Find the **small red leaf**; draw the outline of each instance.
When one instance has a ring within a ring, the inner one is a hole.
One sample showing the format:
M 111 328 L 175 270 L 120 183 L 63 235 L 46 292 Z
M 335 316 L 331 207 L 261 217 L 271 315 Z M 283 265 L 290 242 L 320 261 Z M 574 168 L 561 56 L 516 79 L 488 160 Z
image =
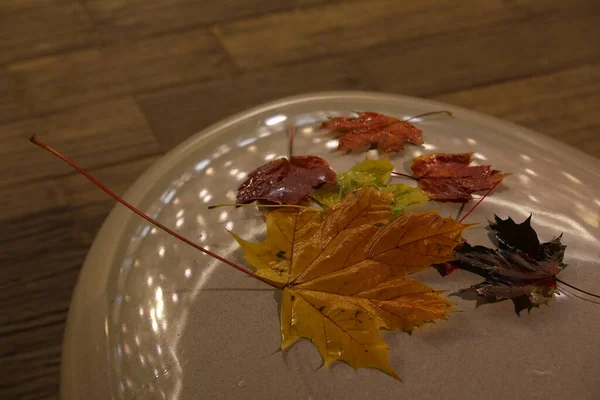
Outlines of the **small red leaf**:
M 334 118 L 322 124 L 321 128 L 330 130 L 339 134 L 339 141 L 338 150 L 342 150 L 351 151 L 374 147 L 386 152 L 396 152 L 402 150 L 407 143 L 418 144 L 423 144 L 422 131 L 406 121 L 402 121 L 396 118 L 372 112 L 358 112 L 359 118 L 344 118 L 342 117 Z
M 238 190 L 237 202 L 241 204 L 258 200 L 262 200 L 280 204 L 297 204 L 313 191 L 314 187 L 324 183 L 332 183 L 336 181 L 336 175 L 327 162 L 318 156 L 293 156 L 290 161 L 285 158 L 279 158 L 261 166 L 248 174 L 247 178 L 240 186 Z
M 507 175 L 492 169 L 490 165 L 478 166 L 470 166 L 472 158 L 472 153 L 454 154 L 439 153 L 420 156 L 414 159 L 411 168 L 415 176 L 419 181 L 418 185 L 420 189 L 426 192 L 432 200 L 462 202 L 467 202 L 472 199 L 471 193 L 483 190 L 489 189 L 502 180 Z

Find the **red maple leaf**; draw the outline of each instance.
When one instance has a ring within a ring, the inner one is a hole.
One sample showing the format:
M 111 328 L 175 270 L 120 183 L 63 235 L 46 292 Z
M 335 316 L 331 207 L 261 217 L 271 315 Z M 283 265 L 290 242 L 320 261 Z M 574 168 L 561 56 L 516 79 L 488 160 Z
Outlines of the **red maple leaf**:
M 345 150 L 350 151 L 357 150 L 361 150 L 365 148 L 378 148 L 383 151 L 388 152 L 396 152 L 402 150 L 407 143 L 418 144 L 423 144 L 422 131 L 411 124 L 393 117 L 387 116 L 373 112 L 358 112 L 358 118 L 348 118 L 340 117 L 334 118 L 322 124 L 321 128 L 331 130 L 332 132 L 339 133 L 339 139 L 338 150 Z
M 414 159 L 411 168 L 418 181 L 418 187 L 429 195 L 432 200 L 460 202 L 469 202 L 472 198 L 471 193 L 489 189 L 501 181 L 507 175 L 492 169 L 490 165 L 476 166 L 470 166 L 472 159 L 472 153 L 452 154 L 439 153 L 419 156 Z
M 316 156 L 293 156 L 290 161 L 286 158 L 279 158 L 261 166 L 248 174 L 247 178 L 238 189 L 237 203 L 242 204 L 258 200 L 262 200 L 280 204 L 296 204 L 312 192 L 314 187 L 324 183 L 332 183 L 336 181 L 336 175 L 325 160 Z

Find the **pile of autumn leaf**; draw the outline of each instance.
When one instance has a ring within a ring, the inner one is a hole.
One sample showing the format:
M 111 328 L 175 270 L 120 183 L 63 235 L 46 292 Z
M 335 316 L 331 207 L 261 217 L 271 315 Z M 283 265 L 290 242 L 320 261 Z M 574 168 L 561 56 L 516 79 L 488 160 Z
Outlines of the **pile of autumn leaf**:
M 440 216 L 437 211 L 410 212 L 409 207 L 430 200 L 468 202 L 474 192 L 495 187 L 506 176 L 488 166 L 470 166 L 472 154 L 431 154 L 415 158 L 411 168 L 418 187 L 390 183 L 393 166 L 387 159 L 373 160 L 367 159 L 346 172 L 336 175 L 325 160 L 315 156 L 283 158 L 271 161 L 252 172 L 238 190 L 238 203 L 262 202 L 291 206 L 265 212 L 267 237 L 262 243 L 249 242 L 231 232 L 242 248 L 248 263 L 255 268 L 256 274 L 283 289 L 281 316 L 282 350 L 301 338 L 308 338 L 318 349 L 326 366 L 337 360 L 344 361 L 354 368 L 365 367 L 376 368 L 398 379 L 388 359 L 388 346 L 381 337 L 380 330 L 400 330 L 409 332 L 428 322 L 446 318 L 454 310 L 452 304 L 437 290 L 408 276 L 431 266 L 444 267 L 446 272 L 461 268 L 483 276 L 485 281 L 463 291 L 493 300 L 513 299 L 519 310 L 545 303 L 554 294 L 555 284 L 554 276 L 564 267 L 562 260 L 564 249 L 559 239 L 541 245 L 528 220 L 521 224 L 497 218 L 490 226 L 497 236 L 499 247 L 495 249 L 468 245 L 461 236 L 469 226 L 453 219 Z M 334 119 L 322 125 L 341 134 L 339 148 L 345 150 L 367 145 L 378 145 L 386 150 L 399 150 L 407 143 L 422 143 L 420 130 L 405 122 L 373 113 L 359 113 L 359 119 Z M 374 120 L 379 124 L 377 129 L 366 123 Z
M 244 251 L 246 259 L 256 270 L 257 274 L 284 287 L 281 316 L 282 350 L 299 338 L 308 338 L 317 346 L 326 366 L 334 360 L 345 361 L 354 368 L 365 367 L 377 368 L 398 379 L 388 359 L 388 347 L 380 335 L 380 329 L 411 331 L 427 322 L 445 318 L 453 309 L 451 303 L 441 296 L 441 292 L 407 276 L 434 265 L 452 260 L 454 249 L 461 244 L 462 232 L 469 227 L 449 218 L 442 218 L 436 211 L 406 213 L 408 206 L 426 202 L 429 198 L 417 188 L 401 184 L 389 184 L 393 166 L 387 159 L 366 160 L 312 192 L 312 184 L 323 180 L 313 179 L 300 199 L 297 186 L 293 192 L 296 197 L 274 197 L 288 194 L 281 187 L 289 188 L 292 175 L 302 170 L 289 169 L 285 182 L 255 178 L 273 174 L 273 167 L 268 164 L 253 172 L 240 188 L 241 196 L 250 186 L 257 193 L 264 181 L 272 192 L 262 191 L 263 195 L 251 199 L 301 203 L 307 208 L 282 208 L 266 213 L 267 239 L 261 243 L 248 242 L 232 232 Z M 310 206 L 304 197 L 308 194 L 323 209 Z M 288 159 L 280 159 L 279 163 L 288 163 Z

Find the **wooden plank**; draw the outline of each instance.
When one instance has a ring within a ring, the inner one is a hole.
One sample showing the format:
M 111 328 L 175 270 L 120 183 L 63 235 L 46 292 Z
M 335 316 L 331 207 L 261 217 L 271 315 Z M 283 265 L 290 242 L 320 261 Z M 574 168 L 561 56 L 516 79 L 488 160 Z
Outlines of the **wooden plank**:
M 484 27 L 469 31 L 452 33 L 442 36 L 426 38 L 410 43 L 395 44 L 371 50 L 368 59 L 361 51 L 338 57 L 322 59 L 260 71 L 251 72 L 232 80 L 216 81 L 162 90 L 139 96 L 140 104 L 153 130 L 164 146 L 171 147 L 217 120 L 255 105 L 284 96 L 313 91 L 334 90 L 368 90 L 422 96 L 429 96 L 552 71 L 600 59 L 600 53 L 593 38 L 600 37 L 600 27 L 595 16 L 572 15 L 555 15 L 493 28 Z
M 215 28 L 227 49 L 239 65 L 245 68 L 255 68 L 351 52 L 360 51 L 363 58 L 373 57 L 367 49 L 390 42 L 408 42 L 420 38 L 464 30 L 503 24 L 524 18 L 529 19 L 581 5 L 591 4 L 590 0 L 581 0 L 567 4 L 559 0 L 544 1 L 528 0 L 509 2 L 502 0 L 480 0 L 475 8 L 471 3 L 448 0 L 420 1 L 373 0 L 338 2 L 304 10 L 283 12 L 219 25 Z M 268 43 L 268 47 L 255 45 L 258 43 Z
M 228 76 L 232 66 L 230 60 L 215 38 L 208 30 L 201 29 L 181 33 L 146 39 L 131 41 L 118 41 L 101 48 L 92 48 L 9 65 L 7 72 L 18 90 L 22 92 L 36 113 L 47 113 L 128 94 L 137 91 L 155 89 L 166 85 L 179 84 L 211 78 Z
M 231 70 L 231 64 L 227 56 L 214 36 L 208 30 L 200 29 L 142 40 L 132 41 L 128 40 L 118 42 L 106 49 L 107 56 L 124 71 L 134 90 L 139 91 L 157 88 L 164 86 L 211 78 L 222 78 L 228 76 Z
M 130 37 L 136 37 L 184 29 L 196 26 L 278 11 L 292 9 L 296 6 L 303 6 L 325 2 L 330 0 L 247 0 L 243 1 L 235 0 L 225 0 L 217 2 L 209 1 L 183 0 L 173 0 L 166 2 L 162 0 L 83 0 L 84 5 L 94 20 L 102 26 L 107 35 L 118 35 Z
M 99 203 L 106 203 L 117 204 L 109 196 L 78 173 L 73 171 L 67 175 L 46 180 L 26 182 L 3 191 L 4 195 L 0 199 L 0 221 L 7 219 L 39 214 L 64 209 L 75 209 Z M 122 196 L 138 177 L 160 158 L 159 156 L 149 156 L 129 162 L 123 162 L 105 167 L 87 169 L 93 176 L 106 185 L 114 192 Z M 60 160 L 55 159 L 55 163 L 60 163 Z
M 0 123 L 12 121 L 20 119 L 29 114 L 29 109 L 25 102 L 18 94 L 14 83 L 4 71 L 0 69 Z
M 43 326 L 27 332 L 21 332 L 17 335 L 2 338 L 2 342 L 6 347 L 16 349 L 13 354 L 2 357 L 4 363 L 11 366 L 3 369 L 3 384 L 0 388 L 0 398 L 5 399 L 56 399 L 59 391 L 60 361 L 62 348 L 61 344 L 64 333 L 65 311 L 64 315 L 48 326 Z
M 0 357 L 11 365 L 10 371 L 4 372 L 0 394 L 0 398 L 36 398 L 40 396 L 51 396 L 57 393 L 59 377 L 61 346 L 70 298 L 81 266 L 91 243 L 91 235 L 81 235 L 86 230 L 97 230 L 111 207 L 105 203 L 74 211 L 61 209 L 2 222 L 7 230 L 0 233 L 0 243 L 12 251 L 2 254 L 2 264 L 12 267 L 0 269 L 0 300 L 4 306 L 0 309 L 0 334 L 1 340 Z
M 91 48 L 84 50 L 71 52 L 25 62 L 15 63 L 7 66 L 7 71 L 15 82 L 20 91 L 24 93 L 35 113 L 46 113 L 121 95 L 131 93 L 131 84 L 115 59 L 105 56 L 101 50 L 96 48 Z
M 0 5 L 0 24 L 2 32 L 0 36 L 0 64 L 4 64 L 27 58 L 39 57 L 68 49 L 77 48 L 90 45 L 98 42 L 92 23 L 77 0 L 3 0 Z
M 0 126 L 0 135 L 3 139 L 3 145 L 0 149 L 0 155 L 4 161 L 0 164 L 0 172 L 4 178 L 2 183 L 3 187 L 14 184 L 68 174 L 73 171 L 70 167 L 27 141 L 32 134 L 36 134 L 45 141 L 86 168 L 94 168 L 146 157 L 162 152 L 137 104 L 131 97 L 116 100 L 97 104 L 63 113 L 54 114 L 48 117 Z
M 159 156 L 149 156 L 141 159 L 97 169 L 90 171 L 96 179 L 108 186 L 111 190 L 119 195 L 123 195 L 126 191 L 135 181 L 140 176 L 161 157 Z M 83 176 L 78 174 L 65 177 L 57 181 L 57 183 L 64 194 L 65 202 L 72 208 L 77 208 L 96 204 L 109 203 L 115 205 L 115 201 Z
M 597 111 L 600 107 L 600 63 L 576 67 L 528 79 L 518 80 L 440 96 L 436 99 L 506 119 L 544 133 L 600 158 L 600 115 Z

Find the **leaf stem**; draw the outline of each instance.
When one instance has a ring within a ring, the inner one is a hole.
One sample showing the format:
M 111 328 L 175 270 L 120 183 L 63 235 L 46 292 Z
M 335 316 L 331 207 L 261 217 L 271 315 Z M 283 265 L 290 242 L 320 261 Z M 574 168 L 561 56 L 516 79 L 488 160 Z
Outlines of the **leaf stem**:
M 288 153 L 289 161 L 291 162 L 292 157 L 293 153 L 293 144 L 295 136 L 295 125 L 292 124 L 290 127 L 289 132 L 289 142 Z
M 30 137 L 30 141 L 61 159 L 87 178 L 97 186 L 120 203 L 132 211 L 152 224 L 187 244 L 218 260 L 225 263 L 242 272 L 271 286 L 278 289 L 283 290 L 285 286 L 268 280 L 255 274 L 244 268 L 206 249 L 170 229 L 158 222 L 127 202 L 109 189 L 97 180 L 81 167 L 42 141 L 38 140 L 35 135 Z
M 501 181 L 497 181 L 484 195 L 459 221 L 461 223 L 475 210 L 490 193 L 498 186 Z
M 400 176 L 412 179 L 416 181 L 417 181 L 420 179 L 411 175 L 406 174 L 398 172 L 392 171 L 391 174 L 396 176 Z
M 404 121 L 404 122 L 408 122 L 411 120 L 428 116 L 436 115 L 440 114 L 444 114 L 449 116 L 452 117 L 452 113 L 450 111 L 444 110 L 440 110 L 442 111 L 436 111 L 428 112 L 414 116 L 411 117 L 405 120 Z
M 567 283 L 560 279 L 556 277 L 555 276 L 556 281 L 562 284 L 587 295 L 600 299 L 600 295 L 597 295 L 590 292 L 586 291 Z
M 259 204 L 248 204 L 228 203 L 224 203 L 222 204 L 218 204 L 209 206 L 208 209 L 213 209 L 223 207 L 251 207 L 274 208 L 294 208 L 307 209 L 312 208 L 307 206 L 294 205 L 280 204 L 282 205 L 276 204 L 265 205 Z

